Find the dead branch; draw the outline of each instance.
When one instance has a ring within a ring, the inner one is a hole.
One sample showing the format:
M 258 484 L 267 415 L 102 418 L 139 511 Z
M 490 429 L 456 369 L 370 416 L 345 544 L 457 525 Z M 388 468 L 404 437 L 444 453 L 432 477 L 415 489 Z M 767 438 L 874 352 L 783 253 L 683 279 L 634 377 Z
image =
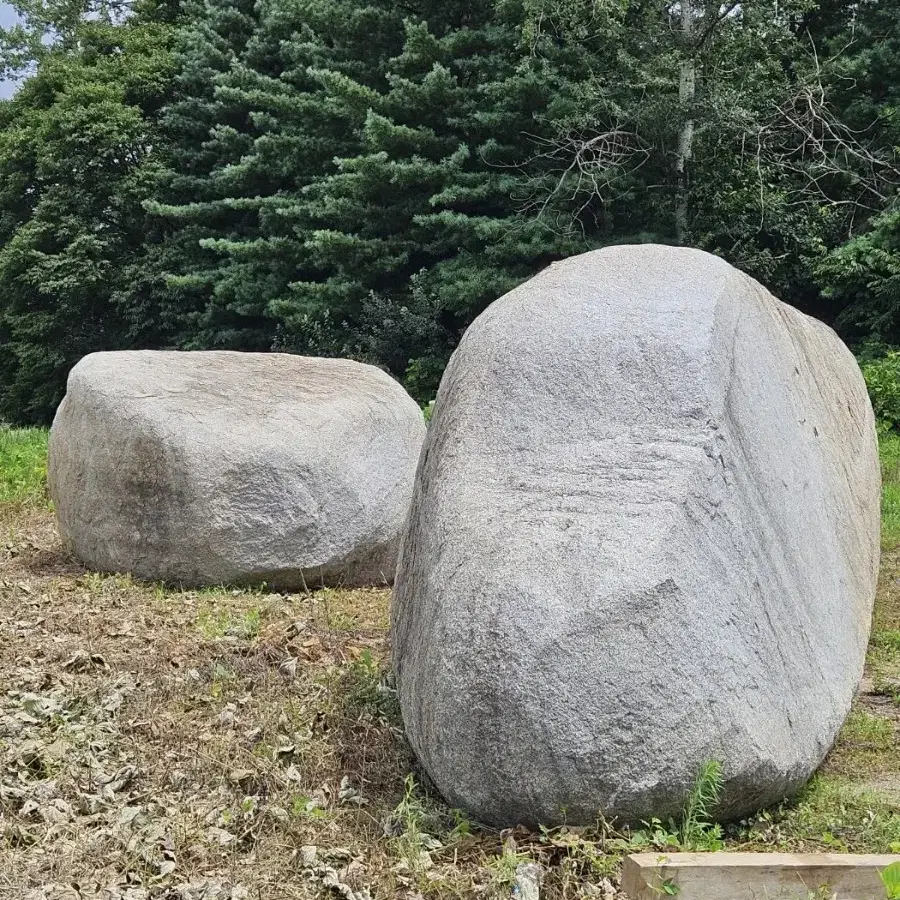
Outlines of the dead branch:
M 538 150 L 518 167 L 524 172 L 534 172 L 536 167 L 540 173 L 529 175 L 523 195 L 521 209 L 545 220 L 552 216 L 555 226 L 568 233 L 582 227 L 580 220 L 586 209 L 595 201 L 605 205 L 618 197 L 617 185 L 625 174 L 636 171 L 652 153 L 634 130 L 616 125 L 607 130 L 590 134 L 572 131 L 550 139 L 527 134 Z M 551 188 L 547 188 L 547 180 L 552 180 Z M 560 205 L 568 211 L 560 214 Z
M 799 85 L 792 95 L 774 106 L 772 118 L 758 128 L 757 143 L 760 161 L 794 178 L 798 183 L 796 202 L 814 201 L 831 205 L 851 205 L 874 209 L 883 205 L 900 184 L 900 169 L 897 158 L 890 150 L 876 147 L 867 137 L 871 129 L 856 130 L 839 120 L 827 102 L 826 91 L 817 73 L 816 77 Z M 857 189 L 857 199 L 837 198 L 838 188 L 845 194 L 848 181 Z

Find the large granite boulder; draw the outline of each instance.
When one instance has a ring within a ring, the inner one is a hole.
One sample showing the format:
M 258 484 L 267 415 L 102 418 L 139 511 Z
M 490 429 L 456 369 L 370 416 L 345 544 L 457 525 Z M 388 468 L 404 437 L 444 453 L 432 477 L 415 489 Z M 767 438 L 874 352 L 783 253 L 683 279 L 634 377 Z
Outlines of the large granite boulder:
M 791 794 L 809 777 L 835 740 L 861 676 L 878 569 L 880 476 L 873 413 L 854 357 L 828 327 L 779 302 L 753 280 L 719 259 L 700 251 L 645 245 L 608 248 L 557 263 L 492 305 L 468 330 L 444 375 L 421 461 L 397 575 L 392 620 L 396 673 L 407 734 L 426 771 L 451 803 L 494 825 L 588 823 L 599 813 L 629 821 L 676 815 L 703 762 L 721 761 L 726 779 L 720 817 L 737 817 Z
M 103 571 L 130 572 L 141 578 L 194 586 L 224 583 L 259 584 L 291 590 L 327 584 L 357 585 L 392 581 L 400 534 L 408 512 L 414 474 L 426 427 L 419 408 L 398 383 L 377 368 L 350 361 L 268 353 L 134 351 L 91 354 L 76 365 L 69 376 L 67 394 L 52 425 L 48 477 L 63 541 L 85 564 Z

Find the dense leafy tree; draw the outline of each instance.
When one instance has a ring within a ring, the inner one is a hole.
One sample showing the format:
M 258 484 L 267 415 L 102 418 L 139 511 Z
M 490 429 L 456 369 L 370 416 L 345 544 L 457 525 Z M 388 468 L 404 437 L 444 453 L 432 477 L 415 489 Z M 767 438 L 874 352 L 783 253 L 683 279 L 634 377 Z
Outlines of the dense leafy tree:
M 596 20 L 596 7 L 567 0 L 531 0 L 536 22 L 562 22 L 567 35 L 587 46 L 599 33 L 617 35 L 617 54 L 591 53 L 583 106 L 560 133 L 551 149 L 566 177 L 553 186 L 553 199 L 566 199 L 579 218 L 617 200 L 626 174 L 640 183 L 630 191 L 645 229 L 659 240 L 695 245 L 720 254 L 758 278 L 786 300 L 830 319 L 840 310 L 822 298 L 814 273 L 822 257 L 883 205 L 898 162 L 870 104 L 882 89 L 847 70 L 867 55 L 856 32 L 863 12 L 857 4 L 751 0 L 725 3 L 689 0 L 670 5 L 634 2 L 611 6 L 619 15 L 592 28 L 582 20 L 587 9 Z M 897 19 L 896 0 L 870 5 L 886 23 Z M 856 86 L 866 84 L 863 98 Z
M 47 421 L 61 397 L 67 370 L 86 352 L 123 346 L 127 340 L 122 311 L 115 301 L 124 267 L 141 253 L 147 236 L 141 202 L 153 181 L 149 174 L 154 148 L 152 121 L 170 87 L 172 71 L 170 9 L 154 3 L 136 7 L 125 26 L 97 17 L 79 19 L 76 38 L 65 31 L 58 45 L 41 50 L 38 68 L 10 101 L 0 103 L 0 390 L 0 418 Z
M 832 81 L 837 109 L 849 128 L 871 135 L 880 155 L 874 160 L 876 181 L 881 193 L 874 197 L 869 193 L 865 210 L 855 209 L 854 231 L 858 232 L 817 264 L 820 287 L 830 300 L 840 328 L 855 344 L 900 344 L 900 178 L 897 165 L 884 165 L 883 160 L 896 160 L 900 151 L 900 4 L 895 0 L 870 0 L 855 7 L 849 24 L 853 38 L 848 48 L 846 34 L 837 28 L 828 36 L 832 45 L 840 49 Z

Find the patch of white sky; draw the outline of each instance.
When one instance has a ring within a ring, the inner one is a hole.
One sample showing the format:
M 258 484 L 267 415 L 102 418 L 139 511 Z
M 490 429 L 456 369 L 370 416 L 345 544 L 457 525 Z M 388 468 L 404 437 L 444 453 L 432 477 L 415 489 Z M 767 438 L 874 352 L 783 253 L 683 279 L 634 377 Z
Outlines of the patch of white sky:
M 13 26 L 20 20 L 12 4 L 0 0 L 0 28 L 7 28 Z M 22 80 L 22 77 L 6 80 L 0 80 L 0 99 L 5 99 L 11 97 Z M 43 42 L 47 43 L 46 36 Z
M 18 18 L 12 6 L 8 3 L 0 2 L 0 27 L 8 28 L 17 22 Z M 11 96 L 17 85 L 16 81 L 5 80 L 7 81 L 0 81 L 0 99 L 7 98 Z

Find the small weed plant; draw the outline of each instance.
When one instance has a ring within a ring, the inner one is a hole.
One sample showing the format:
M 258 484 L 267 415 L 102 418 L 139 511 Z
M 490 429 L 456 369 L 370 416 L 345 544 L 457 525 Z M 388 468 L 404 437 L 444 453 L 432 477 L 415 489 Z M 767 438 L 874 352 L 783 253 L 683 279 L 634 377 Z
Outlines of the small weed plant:
M 432 866 L 430 852 L 441 847 L 441 842 L 428 833 L 425 824 L 427 813 L 425 805 L 419 794 L 414 776 L 410 773 L 405 779 L 403 797 L 395 809 L 391 818 L 392 826 L 395 836 L 390 840 L 393 853 L 402 860 L 414 876 L 420 876 Z
M 344 693 L 346 706 L 352 710 L 367 713 L 376 721 L 389 722 L 398 721 L 400 715 L 397 697 L 388 677 L 370 650 L 366 649 L 346 667 L 344 675 Z
M 860 746 L 876 750 L 889 750 L 893 746 L 894 738 L 894 727 L 890 720 L 874 715 L 863 710 L 859 710 L 851 713 L 847 720 L 841 736 L 842 740 L 851 741 Z
M 670 819 L 666 824 L 656 817 L 643 823 L 643 828 L 634 832 L 629 840 L 614 842 L 616 848 L 624 852 L 652 849 L 672 849 L 688 852 L 721 850 L 725 844 L 722 827 L 711 820 L 721 796 L 723 785 L 722 765 L 718 761 L 712 760 L 702 764 L 693 786 L 687 796 L 679 822 Z
M 510 840 L 505 842 L 501 853 L 492 857 L 487 861 L 486 866 L 490 878 L 487 888 L 487 895 L 491 898 L 504 898 L 509 897 L 517 882 L 517 871 L 521 865 L 532 862 L 530 857 L 517 849 L 514 841 Z
M 688 796 L 679 830 L 680 846 L 686 850 L 721 850 L 723 845 L 721 826 L 710 821 L 721 796 L 723 784 L 722 764 L 715 760 L 711 760 L 702 765 L 695 783 Z

